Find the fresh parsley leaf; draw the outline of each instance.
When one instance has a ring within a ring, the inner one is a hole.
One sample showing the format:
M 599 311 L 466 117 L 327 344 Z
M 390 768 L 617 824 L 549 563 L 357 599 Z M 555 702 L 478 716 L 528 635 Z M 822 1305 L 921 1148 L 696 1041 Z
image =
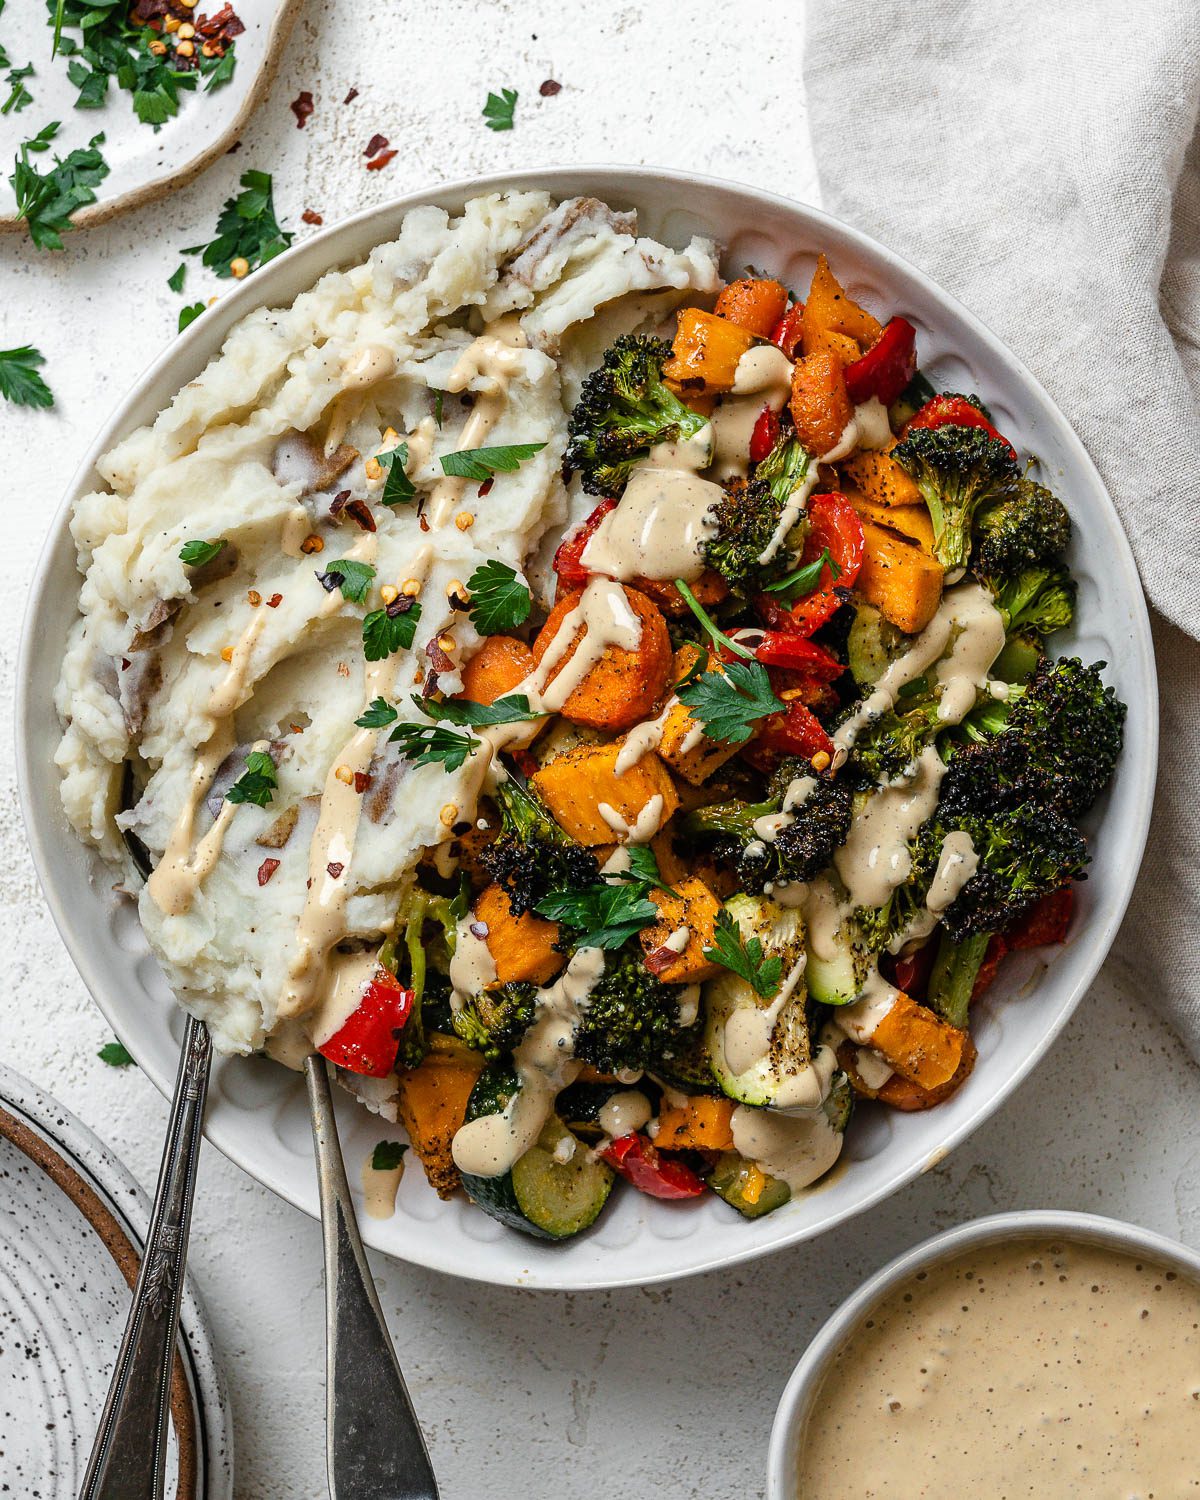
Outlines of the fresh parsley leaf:
M 409 502 L 416 494 L 415 487 L 405 471 L 410 451 L 406 442 L 401 442 L 395 447 L 377 456 L 377 461 L 387 472 L 381 503 L 388 507 Z
M 0 396 L 17 405 L 46 408 L 54 405 L 54 395 L 36 370 L 45 363 L 44 356 L 34 347 L 27 345 L 0 351 Z
M 134 1059 L 121 1042 L 117 1041 L 108 1042 L 98 1050 L 97 1056 L 106 1064 L 113 1067 L 126 1067 L 134 1064 Z
M 393 723 L 398 719 L 398 711 L 380 696 L 373 699 L 364 713 L 355 720 L 356 726 L 364 728 L 381 728 Z
M 627 870 L 612 872 L 608 878 L 633 883 L 639 883 L 648 889 L 652 887 L 673 895 L 672 888 L 663 881 L 655 853 L 648 844 L 625 846 L 629 862 Z
M 439 389 L 433 391 L 434 400 L 433 405 L 433 413 L 436 425 L 441 430 L 443 423 L 443 409 L 445 392 Z
M 17 216 L 25 220 L 32 240 L 39 249 L 59 250 L 63 248 L 62 234 L 72 229 L 71 214 L 96 201 L 95 187 L 108 175 L 109 168 L 98 148 L 105 140 L 103 133 L 94 136 L 87 147 L 74 150 L 64 158 L 55 157 L 55 165 L 47 171 L 40 172 L 29 157 L 48 150 L 60 127 L 60 122 L 53 121 L 20 146 L 9 180 L 17 202 Z
M 266 752 L 251 750 L 247 756 L 245 773 L 226 791 L 226 800 L 234 804 L 251 803 L 263 807 L 269 804 L 277 787 L 276 766 L 270 755 Z
M 501 697 L 489 705 L 466 700 L 450 699 L 437 703 L 413 695 L 413 701 L 421 711 L 429 717 L 462 726 L 480 727 L 521 722 L 532 722 L 546 716 L 544 712 L 532 710 L 527 696 L 523 694 L 512 694 Z
M 771 714 L 784 711 L 785 705 L 774 694 L 766 669 L 757 662 L 724 663 L 720 670 L 705 673 L 695 681 L 677 690 L 677 696 L 703 725 L 706 735 L 712 740 L 727 744 L 741 744 L 750 738 L 752 722 Z
M 190 540 L 184 543 L 179 552 L 179 558 L 186 566 L 199 567 L 213 560 L 227 543 L 222 537 L 214 540 Z
M 776 582 L 764 585 L 765 591 L 782 595 L 787 603 L 791 603 L 813 592 L 821 584 L 823 572 L 828 569 L 832 584 L 841 574 L 841 570 L 827 546 L 816 559 Z
M 378 1171 L 392 1171 L 400 1166 L 404 1155 L 408 1148 L 407 1144 L 396 1141 L 378 1141 L 374 1147 L 371 1159 L 371 1169 Z
M 477 749 L 479 742 L 470 735 L 461 734 L 438 725 L 420 724 L 399 724 L 392 731 L 388 739 L 399 745 L 401 755 L 419 765 L 441 762 L 447 772 L 458 770 Z
M 704 957 L 744 979 L 761 998 L 773 998 L 778 992 L 782 977 L 782 959 L 777 955 L 765 958 L 761 941 L 755 937 L 743 940 L 740 929 L 727 910 L 722 910 L 718 915 L 714 930 L 714 947 L 704 949 Z
M 749 660 L 754 660 L 754 652 L 737 642 L 721 631 L 696 598 L 687 583 L 681 579 L 675 579 L 675 585 L 682 595 L 689 608 L 709 637 L 719 647 L 725 647 L 737 655 Z
M 524 622 L 531 613 L 532 603 L 531 591 L 512 566 L 493 559 L 477 567 L 468 580 L 467 589 L 471 599 L 470 616 L 472 623 L 481 636 L 510 631 Z
M 290 246 L 294 232 L 282 228 L 276 220 L 273 202 L 272 174 L 251 169 L 240 177 L 242 192 L 226 201 L 218 218 L 216 236 L 209 244 L 184 248 L 183 255 L 200 254 L 204 265 L 215 271 L 217 277 L 228 278 L 232 276 L 231 264 L 236 260 L 245 259 L 252 270 L 272 259 Z
M 499 95 L 489 91 L 482 113 L 490 130 L 497 132 L 513 130 L 515 106 L 519 96 L 517 91 L 509 88 L 502 88 Z
M 342 559 L 331 563 L 323 573 L 317 575 L 324 585 L 331 583 L 335 587 L 339 587 L 344 599 L 353 603 L 361 603 L 365 601 L 368 590 L 376 574 L 375 566 L 351 559 Z
M 204 93 L 210 93 L 226 84 L 232 79 L 236 65 L 235 44 L 230 41 L 223 56 L 211 59 L 201 58 L 200 71 L 207 79 L 204 88 Z
M 646 896 L 643 884 L 603 882 L 584 887 L 551 891 L 536 906 L 538 914 L 581 932 L 580 945 L 605 949 L 617 949 L 643 929 L 660 919 L 658 909 Z
M 409 649 L 413 644 L 416 626 L 421 614 L 421 605 L 402 596 L 393 603 L 368 613 L 363 620 L 364 657 L 369 661 L 383 660 L 397 651 Z M 410 607 L 406 609 L 396 609 L 402 601 Z
M 521 462 L 533 456 L 547 445 L 543 442 L 538 442 L 463 450 L 442 456 L 440 462 L 444 475 L 478 481 L 483 481 L 498 472 L 516 472 Z
M 206 309 L 206 305 L 202 300 L 192 304 L 186 305 L 180 309 L 178 317 L 177 332 L 181 332 L 200 316 Z
M 187 267 L 185 262 L 181 262 L 177 268 L 167 280 L 167 285 L 171 291 L 178 294 L 182 291 L 186 274 Z
M 23 67 L 12 67 L 5 78 L 10 88 L 10 93 L 6 101 L 0 108 L 0 116 L 19 112 L 33 102 L 33 97 L 23 81 L 34 74 L 34 68 L 31 62 Z M 6 56 L 0 65 L 7 65 L 8 60 Z

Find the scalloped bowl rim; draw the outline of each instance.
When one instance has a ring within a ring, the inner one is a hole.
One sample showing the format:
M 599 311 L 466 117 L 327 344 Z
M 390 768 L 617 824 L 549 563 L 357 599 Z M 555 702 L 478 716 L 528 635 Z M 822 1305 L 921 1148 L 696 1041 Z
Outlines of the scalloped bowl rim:
M 354 262 L 393 235 L 404 212 L 429 202 L 452 210 L 479 193 L 539 188 L 558 198 L 585 192 L 700 231 L 725 212 L 747 237 L 765 239 L 759 225 L 785 226 L 793 256 L 831 247 L 902 289 L 896 294 L 925 304 L 976 350 L 992 385 L 1017 394 L 1030 424 L 1070 470 L 1072 507 L 1087 514 L 1088 542 L 1103 554 L 1106 605 L 1124 612 L 1125 697 L 1130 709 L 1126 751 L 1103 818 L 1123 828 L 1122 850 L 1098 844 L 1107 893 L 1040 981 L 1038 1021 L 1020 1020 L 1033 1039 L 1001 1077 L 982 1060 L 970 1087 L 941 1109 L 937 1140 L 919 1151 L 901 1141 L 888 1141 L 880 1155 L 836 1170 L 816 1191 L 761 1222 L 696 1221 L 680 1236 L 677 1207 L 638 1199 L 635 1231 L 623 1244 L 585 1251 L 591 1236 L 548 1248 L 504 1232 L 519 1248 L 488 1243 L 490 1221 L 461 1230 L 434 1216 L 400 1211 L 392 1221 L 363 1220 L 364 1238 L 371 1246 L 429 1268 L 493 1284 L 575 1291 L 652 1284 L 736 1264 L 826 1232 L 880 1202 L 936 1163 L 997 1108 L 1037 1063 L 1066 1023 L 1108 953 L 1130 898 L 1149 827 L 1157 758 L 1157 686 L 1147 610 L 1129 544 L 1099 474 L 1070 426 L 1026 367 L 979 320 L 905 259 L 822 211 L 752 187 L 694 174 L 645 167 L 583 166 L 497 173 L 416 191 L 327 227 L 260 269 L 201 316 L 149 366 L 104 424 L 77 469 L 48 533 L 30 590 L 18 656 L 15 724 L 19 795 L 33 860 L 52 916 L 83 980 L 114 1029 L 163 1094 L 171 1095 L 181 1017 L 176 1006 L 160 1018 L 129 1008 L 130 985 L 146 987 L 133 960 L 136 938 L 122 941 L 111 913 L 107 932 L 97 928 L 106 867 L 74 837 L 62 811 L 52 757 L 58 730 L 47 679 L 57 680 L 56 636 L 66 633 L 61 600 L 75 570 L 67 517 L 75 500 L 98 482 L 94 465 L 119 437 L 155 415 L 167 398 L 204 367 L 237 321 L 257 306 L 285 303 L 327 270 Z M 293 1144 L 290 1167 L 261 1166 L 261 1112 L 220 1095 L 210 1105 L 206 1134 L 213 1144 L 255 1178 L 315 1218 L 320 1207 L 310 1158 Z M 346 1099 L 339 1110 L 345 1133 L 366 1113 Z M 847 1200 L 821 1212 L 831 1184 Z M 840 1189 L 848 1170 L 858 1174 L 853 1193 Z M 816 1213 L 801 1215 L 797 1205 L 814 1203 Z M 780 245 L 763 242 L 761 253 L 771 255 Z

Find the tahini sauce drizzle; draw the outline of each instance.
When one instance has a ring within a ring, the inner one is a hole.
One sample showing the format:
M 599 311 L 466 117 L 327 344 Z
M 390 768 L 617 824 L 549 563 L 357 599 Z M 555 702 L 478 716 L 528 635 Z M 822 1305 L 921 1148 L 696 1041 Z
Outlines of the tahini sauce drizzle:
M 718 480 L 747 474 L 750 445 L 755 426 L 765 406 L 775 413 L 782 411 L 790 395 L 793 366 L 779 348 L 770 344 L 760 344 L 746 351 L 738 361 L 731 393 L 723 399 L 710 420 L 714 434 L 713 469 Z
M 1144 1259 L 1085 1244 L 1026 1240 L 974 1250 L 906 1281 L 875 1307 L 842 1345 L 823 1380 L 800 1443 L 796 1496 L 809 1500 L 838 1500 L 851 1495 L 883 1500 L 911 1500 L 917 1485 L 924 1500 L 1003 1495 L 1008 1500 L 1072 1500 L 1086 1495 L 1110 1500 L 1195 1494 L 1200 1470 L 1200 1291 L 1195 1282 Z

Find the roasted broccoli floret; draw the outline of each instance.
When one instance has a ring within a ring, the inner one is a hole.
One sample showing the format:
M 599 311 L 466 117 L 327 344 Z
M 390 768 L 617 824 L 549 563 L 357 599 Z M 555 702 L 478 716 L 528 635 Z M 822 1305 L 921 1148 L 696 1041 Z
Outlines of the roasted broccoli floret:
M 941 688 L 931 671 L 905 687 L 892 709 L 883 712 L 866 724 L 856 736 L 851 752 L 851 765 L 874 782 L 885 782 L 901 774 L 946 725 L 940 714 Z
M 1072 529 L 1069 515 L 1064 505 L 1049 489 L 1026 477 L 1018 477 L 1010 488 L 996 503 L 986 503 L 977 510 L 974 520 L 974 562 L 977 570 L 985 574 L 1003 576 L 1030 565 L 1047 563 L 1059 555 L 1068 544 Z
M 680 1022 L 680 987 L 663 984 L 646 969 L 640 949 L 618 951 L 608 957 L 605 972 L 589 994 L 573 1036 L 575 1057 L 606 1073 L 649 1067 L 666 1048 L 687 1034 Z
M 428 1051 L 427 1031 L 449 1029 L 449 984 L 446 974 L 454 950 L 457 922 L 468 908 L 465 888 L 453 897 L 432 894 L 414 883 L 401 901 L 392 936 L 382 946 L 378 960 L 414 992 L 413 1007 L 400 1037 L 399 1065 L 417 1067 Z
M 514 917 L 532 910 L 552 889 L 575 888 L 595 883 L 599 878 L 599 866 L 594 856 L 562 830 L 539 797 L 513 775 L 496 786 L 493 796 L 501 811 L 502 831 L 499 837 L 482 851 L 479 859 L 492 877 L 506 892 Z
M 980 428 L 946 425 L 935 428 L 916 428 L 891 451 L 891 457 L 904 468 L 917 485 L 927 505 L 933 525 L 935 556 L 948 571 L 965 566 L 971 553 L 972 523 L 978 509 L 1009 498 L 1018 480 L 1018 466 L 1009 447 Z
M 1007 635 L 1012 636 L 1025 634 L 1044 637 L 1068 626 L 1073 618 L 1077 587 L 1064 567 L 1058 566 L 1030 565 L 1008 576 L 983 576 L 982 580 L 995 596 L 996 606 L 1004 617 Z
M 672 347 L 667 342 L 646 336 L 628 334 L 617 339 L 605 354 L 602 365 L 588 376 L 568 422 L 568 440 L 562 468 L 566 480 L 578 471 L 586 493 L 619 498 L 634 465 L 647 457 L 652 447 L 660 443 L 684 441 L 697 435 L 706 425 L 708 419 L 684 406 L 662 380 L 662 367 Z
M 844 783 L 814 776 L 809 762 L 794 757 L 784 760 L 772 775 L 763 802 L 730 801 L 698 808 L 683 818 L 683 830 L 690 835 L 712 841 L 717 859 L 733 861 L 742 890 L 761 892 L 768 883 L 793 880 L 808 881 L 829 864 L 835 850 L 843 843 L 850 829 L 852 792 Z M 756 820 L 781 815 L 792 818 L 768 838 L 755 828 Z M 797 793 L 788 796 L 793 785 Z
M 530 983 L 507 983 L 492 990 L 485 990 L 466 1002 L 453 1016 L 453 1030 L 458 1037 L 493 1062 L 517 1045 L 533 1023 L 537 1010 L 537 987 Z
M 705 561 L 737 589 L 752 581 L 756 586 L 783 576 L 792 565 L 795 545 L 779 545 L 766 565 L 759 560 L 773 542 L 794 491 L 803 483 L 811 464 L 810 456 L 793 436 L 781 438 L 757 467 L 751 481 L 734 480 L 726 484 L 726 498 L 714 508 L 715 532 L 704 542 Z

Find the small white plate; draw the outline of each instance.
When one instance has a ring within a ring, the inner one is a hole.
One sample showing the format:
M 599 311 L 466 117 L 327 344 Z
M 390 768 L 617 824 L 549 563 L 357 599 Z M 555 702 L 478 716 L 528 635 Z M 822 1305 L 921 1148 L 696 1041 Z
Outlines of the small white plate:
M 405 211 L 428 202 L 454 212 L 479 193 L 539 189 L 561 198 L 587 193 L 638 212 L 641 232 L 677 246 L 699 232 L 719 241 L 728 276 L 754 264 L 798 287 L 806 286 L 822 249 L 851 293 L 875 311 L 902 313 L 916 325 L 922 366 L 939 389 L 979 391 L 1019 450 L 1039 455 L 1048 481 L 1062 494 L 1077 524 L 1068 559 L 1080 586 L 1076 622 L 1054 642 L 1060 652 L 1108 662 L 1106 676 L 1129 706 L 1125 751 L 1111 790 L 1088 818 L 1094 861 L 1079 892 L 1070 939 L 1052 954 L 1031 951 L 1011 957 L 972 1026 L 980 1057 L 970 1082 L 946 1104 L 920 1115 L 868 1110 L 851 1127 L 842 1163 L 823 1182 L 765 1219 L 747 1222 L 716 1198 L 680 1206 L 621 1191 L 594 1230 L 561 1245 L 537 1243 L 505 1229 L 463 1199 L 440 1203 L 414 1165 L 401 1184 L 397 1214 L 386 1221 L 363 1218 L 363 1235 L 370 1246 L 441 1271 L 492 1283 L 577 1290 L 653 1283 L 733 1264 L 821 1234 L 874 1205 L 937 1162 L 991 1114 L 1033 1068 L 1065 1024 L 1108 952 L 1129 900 L 1146 838 L 1156 770 L 1157 690 L 1148 617 L 1132 555 L 1111 500 L 1078 438 L 1030 372 L 981 322 L 910 264 L 859 232 L 818 211 L 750 187 L 654 168 L 580 167 L 509 173 L 443 186 L 375 207 L 306 240 L 222 296 L 151 366 L 104 425 L 76 475 L 50 532 L 30 594 L 17 673 L 17 775 L 33 856 L 52 914 L 79 970 L 116 1032 L 161 1091 L 171 1093 L 184 1019 L 148 946 L 132 903 L 113 893 L 113 872 L 76 838 L 63 813 L 54 754 L 62 734 L 49 687 L 58 679 L 80 585 L 67 517 L 74 500 L 102 484 L 94 466 L 116 441 L 155 416 L 215 356 L 233 325 L 257 306 L 286 305 L 332 267 L 354 264 L 397 234 Z M 315 1217 L 319 1210 L 304 1084 L 278 1066 L 254 1058 L 217 1060 L 206 1128 L 210 1140 L 254 1177 Z M 356 1192 L 360 1161 L 390 1129 L 345 1097 L 338 1101 L 342 1139 Z
M 24 81 L 35 101 L 19 112 L 0 117 L 0 233 L 25 230 L 24 221 L 15 216 L 16 203 L 8 177 L 19 145 L 53 120 L 62 122 L 51 151 L 32 159 L 43 172 L 54 154 L 64 157 L 102 131 L 106 137 L 102 150 L 111 171 L 97 189 L 97 201 L 73 216 L 77 229 L 102 222 L 121 212 L 159 198 L 188 183 L 236 141 L 270 85 L 283 48 L 299 10 L 301 0 L 234 0 L 234 10 L 247 28 L 236 40 L 236 66 L 229 82 L 205 94 L 203 79 L 194 91 L 182 93 L 179 111 L 156 131 L 134 115 L 131 94 L 110 81 L 105 106 L 94 111 L 74 108 L 78 91 L 67 76 L 68 57 L 51 58 L 53 31 L 45 0 L 11 0 L 0 16 L 0 41 L 15 68 L 33 62 L 35 74 Z M 201 0 L 196 14 L 215 14 L 223 0 Z M 77 40 L 78 31 L 64 33 Z
M 0 1063 L 0 1385 L 5 1493 L 70 1497 L 79 1491 L 125 1322 L 149 1218 L 148 1200 L 129 1172 L 85 1126 L 43 1091 Z M 165 1493 L 174 1500 L 232 1500 L 232 1431 L 204 1312 L 190 1283 L 185 1286 L 181 1310 L 181 1337 L 172 1393 Z

